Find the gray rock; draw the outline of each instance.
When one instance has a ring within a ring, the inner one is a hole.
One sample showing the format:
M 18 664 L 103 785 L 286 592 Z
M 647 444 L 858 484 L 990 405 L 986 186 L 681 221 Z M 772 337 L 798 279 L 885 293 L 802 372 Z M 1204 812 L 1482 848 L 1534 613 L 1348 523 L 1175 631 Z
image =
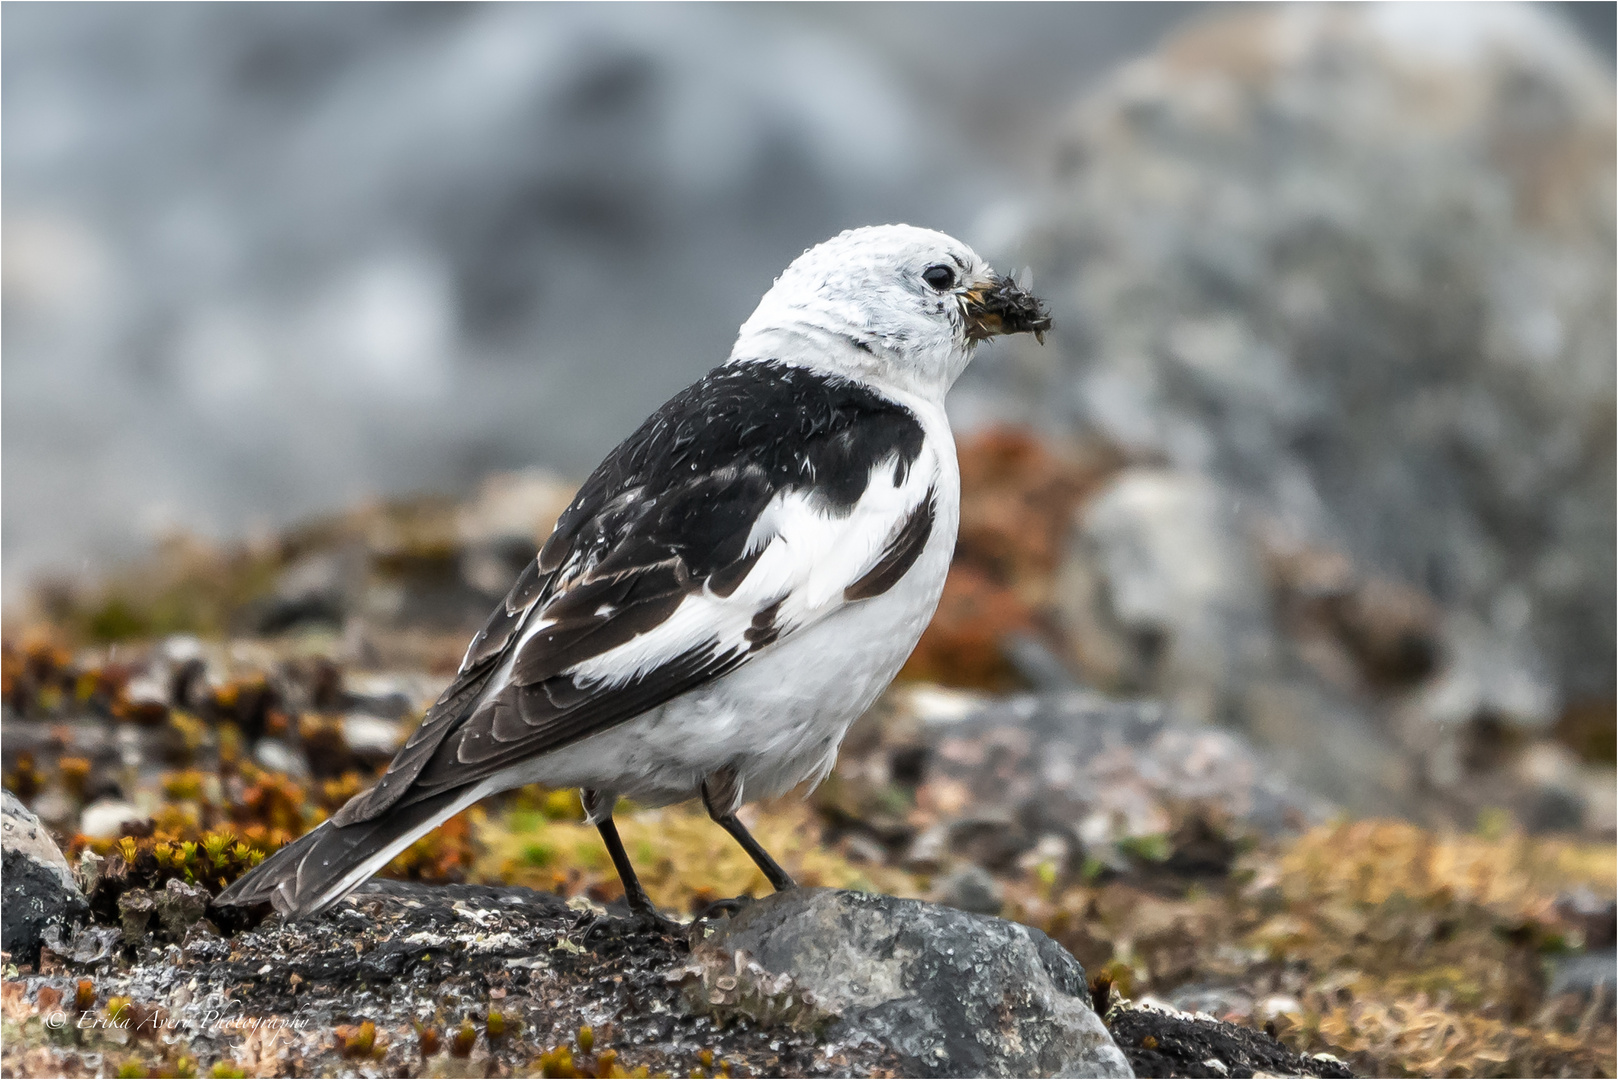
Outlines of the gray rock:
M 59 931 L 85 918 L 89 908 L 73 877 L 69 865 L 38 819 L 9 791 L 4 791 L 0 822 L 0 847 L 3 851 L 3 898 L 0 902 L 0 934 L 4 934 L 2 947 L 16 962 L 36 964 L 47 930 Z
M 155 913 L 165 934 L 176 940 L 182 939 L 190 927 L 202 919 L 212 896 L 206 889 L 173 878 L 167 882 L 163 891 L 154 897 Z
M 1077 513 L 1054 591 L 1056 614 L 1071 644 L 1076 663 L 1092 681 L 1117 691 L 1147 693 L 1166 700 L 1182 718 L 1245 729 L 1298 784 L 1361 812 L 1406 810 L 1409 770 L 1402 753 L 1360 701 L 1336 691 L 1293 657 L 1278 631 L 1260 544 L 1240 512 L 1241 498 L 1229 485 L 1198 473 L 1154 468 L 1126 468 Z
M 1610 72 L 1541 8 L 1492 5 L 1464 9 L 1271 7 L 1202 21 L 1111 78 L 1083 101 L 1054 149 L 1055 182 L 1029 206 L 1002 262 L 1029 262 L 1061 328 L 1045 348 L 1010 344 L 1019 361 L 971 374 L 980 388 L 1180 472 L 1210 477 L 1242 498 L 1242 517 L 1290 539 L 1344 552 L 1366 571 L 1426 590 L 1466 622 L 1444 654 L 1465 668 L 1437 703 L 1438 711 L 1498 708 L 1538 725 L 1569 700 L 1609 698 L 1614 684 L 1614 175 L 1609 154 L 1615 113 Z
M 339 550 L 311 553 L 293 562 L 281 572 L 257 620 L 259 630 L 268 633 L 278 632 L 303 623 L 321 623 L 341 625 L 363 583 L 365 563 L 362 553 L 348 547 Z
M 969 792 L 970 815 L 946 821 L 917 836 L 906 856 L 907 864 L 933 872 L 951 851 L 977 858 L 993 853 L 974 843 L 964 827 L 975 822 L 1006 821 L 1000 840 L 1009 844 L 1015 832 L 1031 845 L 1046 834 L 1082 841 L 1086 853 L 1105 862 L 1112 844 L 1133 838 L 1160 836 L 1173 828 L 1172 807 L 1201 807 L 1210 819 L 1237 823 L 1244 829 L 1269 835 L 1300 829 L 1329 817 L 1333 804 L 1288 779 L 1248 738 L 1235 732 L 1180 722 L 1160 703 L 1148 700 L 1120 700 L 1089 691 L 1000 697 L 954 695 L 938 709 L 931 694 L 899 690 L 891 698 L 897 708 L 919 714 L 927 748 L 923 783 L 942 781 Z
M 965 912 L 998 916 L 1003 906 L 1003 892 L 997 881 L 983 868 L 974 864 L 966 864 L 949 875 L 938 885 L 937 898 L 939 903 Z
M 147 932 L 156 909 L 154 898 L 148 890 L 136 888 L 123 893 L 118 899 L 118 908 L 123 939 L 132 942 L 140 940 Z
M 1604 992 L 1610 1002 L 1618 983 L 1618 953 L 1609 948 L 1599 951 L 1579 954 L 1559 959 L 1553 964 L 1547 992 L 1548 998 L 1562 994 L 1573 994 L 1586 998 Z
M 903 1074 L 926 1076 L 1133 1076 L 1129 1065 L 1091 1007 L 1083 967 L 1041 932 L 1013 923 L 914 901 L 838 890 L 800 889 L 759 900 L 694 944 L 691 963 L 683 971 L 693 1007 L 722 1019 L 741 1018 L 813 1028 L 834 1045 L 883 1045 L 897 1054 Z
M 262 767 L 273 772 L 279 772 L 295 778 L 306 778 L 310 772 L 307 758 L 301 750 L 290 745 L 286 740 L 277 738 L 263 738 L 255 745 L 253 753 L 254 759 Z
M 109 959 L 124 941 L 120 928 L 91 925 L 81 926 L 64 938 L 58 925 L 52 924 L 46 928 L 42 943 L 60 958 L 77 965 L 93 965 Z
M 1233 688 L 1274 670 L 1278 652 L 1270 616 L 1268 588 L 1257 553 L 1232 508 L 1233 498 L 1217 482 L 1193 473 L 1143 468 L 1126 470 L 1081 509 L 1056 593 L 1058 612 L 1092 676 L 1101 675 L 1108 684 L 1134 690 L 1151 689 L 1171 698 L 1187 716 L 1207 722 L 1220 717 L 1223 697 Z

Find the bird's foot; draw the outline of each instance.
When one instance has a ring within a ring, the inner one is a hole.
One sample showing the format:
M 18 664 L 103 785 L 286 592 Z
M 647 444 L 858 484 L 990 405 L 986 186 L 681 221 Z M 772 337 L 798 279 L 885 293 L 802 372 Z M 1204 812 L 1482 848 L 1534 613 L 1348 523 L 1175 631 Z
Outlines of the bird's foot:
M 634 934 L 648 934 L 671 937 L 684 937 L 687 926 L 665 916 L 654 907 L 631 907 L 627 917 L 608 913 L 584 912 L 574 924 L 574 933 L 580 942 L 588 942 L 614 936 L 622 937 Z
M 664 915 L 654 908 L 631 911 L 629 922 L 635 930 L 670 937 L 684 937 L 687 932 L 687 925 Z

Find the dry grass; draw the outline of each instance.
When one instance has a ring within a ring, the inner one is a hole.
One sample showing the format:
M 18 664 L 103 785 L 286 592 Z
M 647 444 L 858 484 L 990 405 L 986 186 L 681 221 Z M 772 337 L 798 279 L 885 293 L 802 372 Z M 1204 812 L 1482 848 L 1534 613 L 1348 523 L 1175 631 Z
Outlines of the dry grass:
M 476 833 L 482 853 L 470 872 L 470 880 L 521 885 L 609 902 L 622 896 L 622 888 L 595 828 L 583 823 L 576 793 L 529 788 L 520 793 L 505 811 L 485 818 Z M 621 809 L 614 818 L 639 877 L 656 903 L 666 908 L 693 914 L 720 898 L 770 893 L 769 883 L 741 848 L 694 802 L 656 810 Z M 822 844 L 822 822 L 807 803 L 788 797 L 767 805 L 744 808 L 743 817 L 752 832 L 801 885 L 847 888 L 915 896 L 922 893 L 923 880 L 895 868 L 851 861 L 845 854 Z

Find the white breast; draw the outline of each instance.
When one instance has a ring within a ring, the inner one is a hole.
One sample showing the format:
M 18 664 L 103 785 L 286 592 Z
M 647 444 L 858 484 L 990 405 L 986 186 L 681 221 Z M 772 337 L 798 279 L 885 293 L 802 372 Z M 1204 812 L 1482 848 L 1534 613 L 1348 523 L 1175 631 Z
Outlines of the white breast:
M 846 604 L 777 641 L 728 674 L 627 723 L 514 768 L 490 790 L 532 782 L 594 788 L 627 796 L 645 805 L 658 805 L 694 797 L 703 778 L 726 764 L 736 767 L 747 801 L 779 794 L 806 780 L 824 776 L 849 725 L 869 707 L 902 667 L 935 611 L 954 549 L 959 519 L 959 476 L 953 440 L 941 407 L 922 399 L 905 402 L 920 418 L 927 438 L 905 487 L 931 488 L 935 498 L 933 526 L 921 555 L 895 587 L 873 598 Z

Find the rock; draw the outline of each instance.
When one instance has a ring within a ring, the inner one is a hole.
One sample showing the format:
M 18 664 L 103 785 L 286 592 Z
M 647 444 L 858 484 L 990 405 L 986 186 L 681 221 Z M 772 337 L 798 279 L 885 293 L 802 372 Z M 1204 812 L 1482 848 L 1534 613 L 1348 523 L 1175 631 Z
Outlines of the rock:
M 517 472 L 492 474 L 483 480 L 475 497 L 456 511 L 456 532 L 463 549 L 460 565 L 461 576 L 466 582 L 491 599 L 503 597 L 571 501 L 575 488 L 553 473 L 539 468 Z
M 172 940 L 182 940 L 191 926 L 203 918 L 212 897 L 206 889 L 173 878 L 167 882 L 163 891 L 154 897 L 155 913 L 165 934 Z
M 86 968 L 108 960 L 123 941 L 122 931 L 117 927 L 91 926 L 80 927 L 64 938 L 59 928 L 54 924 L 46 928 L 44 944 L 58 959 Z
M 288 924 L 274 918 L 224 939 L 199 917 L 181 936 L 181 923 L 197 915 L 202 892 L 176 883 L 125 901 L 126 921 L 138 907 L 147 919 L 140 937 L 110 926 L 46 930 L 53 963 L 49 973 L 20 976 L 21 997 L 7 999 L 7 1022 L 34 1023 L 33 1010 L 48 1009 L 39 989 L 92 977 L 99 998 L 128 997 L 136 1008 L 170 1016 L 161 1045 L 87 1035 L 73 1045 L 30 1039 L 29 1075 L 64 1075 L 69 1054 L 110 1053 L 155 1073 L 161 1054 L 184 1050 L 201 1075 L 240 1060 L 243 1032 L 217 1023 L 208 1010 L 226 1006 L 276 1034 L 256 1045 L 257 1069 L 266 1074 L 352 1074 L 357 1066 L 380 1075 L 517 1075 L 554 1048 L 570 1046 L 578 1073 L 610 1075 L 608 1049 L 623 1069 L 684 1076 L 697 1069 L 755 1076 L 974 1075 L 1128 1075 L 1127 1066 L 1088 1005 L 1083 969 L 1037 930 L 914 901 L 808 889 L 756 902 L 733 920 L 699 924 L 712 932 L 693 955 L 685 933 L 648 929 L 602 909 L 519 887 L 437 886 L 374 880 L 317 917 Z M 749 950 L 766 964 L 794 952 L 807 968 L 779 976 L 810 989 L 748 1023 L 715 1024 L 711 997 L 734 966 L 716 970 L 724 941 Z M 442 1056 L 463 1022 L 472 1024 L 466 1057 Z M 374 1025 L 368 1053 L 332 1031 Z M 424 1063 L 423 1025 L 441 1050 Z M 832 948 L 816 953 L 809 938 L 817 926 Z M 592 1025 L 593 1048 L 578 1045 L 579 1028 Z M 780 919 L 772 933 L 761 916 Z
M 694 944 L 689 972 L 695 979 L 689 988 L 694 1006 L 724 1021 L 739 1018 L 817 1028 L 834 1045 L 874 1044 L 891 1049 L 904 1076 L 1130 1076 L 1129 1066 L 1091 1006 L 1083 968 L 1068 953 L 1038 931 L 1017 924 L 902 899 L 836 890 L 798 889 L 759 900 Z
M 148 816 L 137 807 L 123 799 L 110 797 L 97 800 L 84 808 L 80 816 L 78 831 L 90 838 L 114 838 L 125 835 L 124 826 L 145 822 Z
M 264 738 L 259 740 L 253 750 L 254 760 L 262 767 L 273 772 L 279 772 L 298 779 L 307 778 L 310 774 L 309 760 L 303 752 L 289 744 L 286 740 L 278 738 Z
M 1363 813 L 1408 810 L 1409 769 L 1404 755 L 1354 693 L 1339 692 L 1296 658 L 1279 636 L 1261 546 L 1237 510 L 1241 503 L 1237 489 L 1195 473 L 1133 467 L 1118 474 L 1094 499 L 1080 508 L 1058 578 L 1054 597 L 1058 619 L 1072 644 L 1074 662 L 1092 682 L 1116 691 L 1147 694 L 1168 701 L 1181 717 L 1203 723 L 1220 723 L 1248 732 L 1294 782 Z M 1353 593 L 1345 613 L 1358 616 L 1347 625 L 1363 632 L 1365 620 Z
M 1254 1013 L 1254 1002 L 1250 992 L 1240 987 L 1211 983 L 1194 983 L 1180 986 L 1166 996 L 1168 1004 L 1178 1011 L 1191 1014 L 1200 1013 L 1216 1018 L 1237 1017 L 1248 1017 Z
M 1332 805 L 1279 775 L 1267 757 L 1240 734 L 1178 722 L 1160 702 L 1113 699 L 1090 691 L 969 698 L 900 691 L 893 696 L 900 709 L 918 711 L 927 748 L 917 799 L 938 808 L 944 820 L 917 837 L 906 857 L 912 865 L 941 865 L 947 849 L 1003 863 L 1047 837 L 1070 837 L 1103 862 L 1113 844 L 1134 839 L 1167 837 L 1178 815 L 1189 810 L 1248 831 L 1270 835 L 1303 828 L 1328 816 Z
M 1170 697 L 1187 716 L 1207 723 L 1219 718 L 1231 689 L 1273 671 L 1277 658 L 1266 580 L 1256 552 L 1232 509 L 1233 497 L 1206 477 L 1157 469 L 1129 469 L 1117 476 L 1103 491 L 1081 509 L 1056 592 L 1057 609 L 1087 672 L 1112 686 L 1135 691 L 1150 689 Z
M 1610 948 L 1558 958 L 1552 963 L 1547 998 L 1565 994 L 1573 994 L 1583 998 L 1589 998 L 1603 992 L 1610 1003 L 1618 986 L 1618 952 Z
M 1558 896 L 1555 906 L 1558 916 L 1577 929 L 1587 950 L 1612 949 L 1618 936 L 1618 906 L 1612 898 L 1599 896 L 1585 886 Z
M 119 923 L 124 941 L 137 942 L 145 936 L 156 908 L 152 895 L 145 889 L 135 888 L 122 893 L 118 898 Z
M 351 548 L 310 553 L 289 564 L 279 575 L 269 598 L 263 603 L 255 621 L 262 633 L 276 633 L 299 625 L 312 623 L 340 626 L 362 587 L 365 568 L 363 554 Z
M 38 819 L 8 790 L 3 792 L 3 806 L 0 810 L 0 847 L 3 851 L 3 898 L 0 902 L 0 930 L 3 934 L 3 949 L 18 963 L 37 964 L 47 929 L 60 932 L 85 918 L 89 908 L 73 877 L 69 865 Z
M 937 899 L 939 903 L 965 912 L 997 916 L 1003 908 L 1003 891 L 996 880 L 980 866 L 968 863 L 955 871 L 938 884 Z
M 1005 262 L 1029 263 L 1062 328 L 1043 349 L 1011 343 L 1012 362 L 965 379 L 1066 427 L 1240 496 L 1239 517 L 1290 539 L 1344 552 L 1367 573 L 1429 593 L 1448 611 L 1441 652 L 1467 669 L 1440 705 L 1465 711 L 1502 704 L 1537 725 L 1570 702 L 1611 701 L 1614 684 L 1614 198 L 1612 81 L 1607 67 L 1541 7 L 1491 6 L 1467 9 L 1280 7 L 1239 11 L 1195 23 L 1087 95 L 1053 149 L 1054 182 L 1024 208 Z
M 1110 1026 L 1137 1077 L 1176 1077 L 1275 1076 L 1348 1078 L 1354 1075 L 1341 1061 L 1330 1055 L 1299 1055 L 1264 1032 L 1217 1020 L 1206 1015 L 1188 1014 L 1162 1007 L 1118 1008 L 1109 1015 Z

